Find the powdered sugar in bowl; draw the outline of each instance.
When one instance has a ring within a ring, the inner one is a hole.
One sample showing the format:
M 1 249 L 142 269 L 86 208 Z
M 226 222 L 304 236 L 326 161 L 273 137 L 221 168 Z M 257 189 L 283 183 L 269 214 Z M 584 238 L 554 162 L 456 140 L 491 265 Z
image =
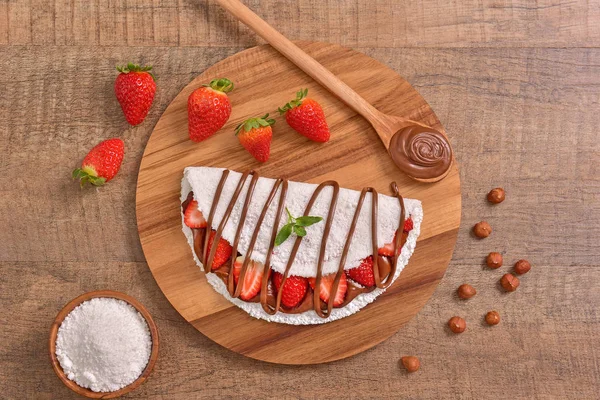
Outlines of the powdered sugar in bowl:
M 63 383 L 73 391 L 89 398 L 101 398 L 105 399 L 118 397 L 137 388 L 147 379 L 153 368 L 158 355 L 158 332 L 155 324 L 145 307 L 132 297 L 116 291 L 103 290 L 83 294 L 70 302 L 59 312 L 51 328 L 49 343 L 50 356 L 53 368 Z

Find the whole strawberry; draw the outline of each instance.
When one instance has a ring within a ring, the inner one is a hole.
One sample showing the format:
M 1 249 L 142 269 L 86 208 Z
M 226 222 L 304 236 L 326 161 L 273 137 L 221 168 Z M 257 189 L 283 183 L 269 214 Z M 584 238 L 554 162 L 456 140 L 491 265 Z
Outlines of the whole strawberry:
M 315 100 L 306 98 L 309 89 L 301 90 L 297 92 L 297 97 L 279 109 L 281 115 L 285 114 L 286 120 L 290 127 L 302 135 L 313 141 L 322 142 L 327 142 L 330 138 L 330 131 L 321 106 Z
M 202 86 L 191 93 L 188 99 L 188 126 L 190 139 L 195 142 L 203 141 L 214 134 L 225 125 L 229 118 L 231 113 L 231 105 L 227 93 L 233 90 L 234 84 L 228 79 L 223 78 L 213 80 L 207 85 Z
M 271 126 L 275 123 L 275 119 L 268 119 L 269 113 L 262 117 L 251 118 L 245 121 L 236 128 L 236 134 L 240 142 L 245 149 L 249 151 L 252 156 L 259 162 L 265 162 L 269 159 L 272 136 L 272 130 Z
M 122 140 L 117 138 L 113 138 L 104 141 L 95 146 L 87 155 L 84 159 L 80 168 L 75 169 L 72 175 L 73 179 L 78 179 L 82 188 L 88 182 L 96 186 L 100 186 L 109 181 L 116 175 L 120 168 L 124 154 L 124 144 Z
M 117 70 L 120 72 L 116 79 L 114 87 L 115 93 L 127 120 L 129 124 L 134 126 L 142 123 L 149 111 L 155 95 L 156 87 L 154 76 L 149 71 L 153 68 L 150 66 L 140 66 L 129 62 L 126 66 L 117 66 Z

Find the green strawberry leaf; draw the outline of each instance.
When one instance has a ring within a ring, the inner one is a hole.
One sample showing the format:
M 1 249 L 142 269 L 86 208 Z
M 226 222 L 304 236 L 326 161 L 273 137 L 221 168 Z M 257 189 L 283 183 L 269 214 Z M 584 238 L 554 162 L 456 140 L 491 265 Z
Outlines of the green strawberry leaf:
M 235 134 L 238 135 L 242 128 L 247 132 L 249 132 L 253 129 L 258 129 L 262 127 L 267 127 L 275 124 L 275 119 L 268 119 L 269 113 L 261 117 L 256 117 L 248 119 L 237 126 L 235 130 Z
M 323 219 L 322 217 L 310 216 L 304 216 L 296 219 L 295 224 L 301 227 L 307 227 L 319 222 Z
M 106 180 L 105 178 L 101 177 L 95 177 L 89 181 L 95 186 L 101 186 L 105 184 Z
M 202 86 L 209 87 L 210 87 L 215 90 L 218 91 L 225 93 L 231 92 L 234 88 L 234 83 L 228 79 L 226 78 L 219 78 L 221 79 L 216 79 L 212 80 L 209 84 Z
M 287 103 L 282 107 L 279 107 L 278 110 L 280 114 L 281 115 L 285 114 L 287 111 L 292 109 L 292 108 L 300 106 L 302 104 L 302 100 L 307 97 L 308 89 L 300 89 L 296 94 L 296 98 Z
M 304 227 L 298 225 L 294 225 L 293 230 L 296 235 L 302 237 L 306 236 L 307 233 Z
M 284 225 L 279 232 L 276 237 L 275 242 L 275 246 L 278 246 L 285 242 L 288 239 L 292 232 L 294 225 L 290 223 Z
M 146 72 L 151 76 L 154 81 L 156 81 L 156 79 L 154 75 L 151 71 L 152 70 L 152 66 L 148 65 L 142 66 L 136 64 L 130 63 L 129 63 L 125 66 L 116 66 L 116 69 L 121 73 L 128 74 L 126 73 L 133 72 Z

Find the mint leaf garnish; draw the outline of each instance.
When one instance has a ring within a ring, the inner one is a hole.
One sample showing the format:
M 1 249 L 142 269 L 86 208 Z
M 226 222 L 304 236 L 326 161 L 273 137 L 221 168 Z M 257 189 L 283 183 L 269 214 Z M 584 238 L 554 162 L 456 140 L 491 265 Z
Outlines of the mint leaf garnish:
M 316 216 L 304 216 L 297 218 L 293 217 L 286 206 L 286 212 L 288 216 L 287 224 L 282 227 L 278 233 L 275 239 L 275 246 L 278 246 L 285 242 L 290 236 L 293 231 L 297 236 L 302 237 L 306 236 L 307 232 L 305 228 L 319 222 L 324 218 Z
M 284 225 L 279 232 L 276 237 L 275 242 L 275 246 L 279 246 L 280 245 L 287 240 L 290 235 L 291 235 L 294 225 L 290 223 L 289 223 L 285 225 Z
M 306 236 L 307 233 L 304 227 L 296 225 L 295 224 L 293 229 L 297 236 L 303 237 Z
M 308 216 L 296 218 L 296 225 L 297 225 L 301 227 L 307 227 L 314 224 L 319 222 L 323 219 L 322 217 Z

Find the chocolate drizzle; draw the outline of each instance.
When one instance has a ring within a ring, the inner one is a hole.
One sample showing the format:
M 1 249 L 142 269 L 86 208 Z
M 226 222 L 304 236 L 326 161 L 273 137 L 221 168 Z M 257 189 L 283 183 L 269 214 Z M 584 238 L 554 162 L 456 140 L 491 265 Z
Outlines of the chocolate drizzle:
M 421 179 L 430 179 L 437 178 L 444 175 L 448 170 L 452 162 L 452 150 L 447 138 L 441 133 L 431 128 L 424 127 L 419 125 L 411 125 L 397 131 L 390 141 L 389 152 L 395 164 L 411 177 Z
M 235 299 L 240 296 L 244 280 L 259 233 L 269 208 L 279 189 L 281 189 L 263 272 L 260 295 L 248 301 L 259 302 L 266 313 L 273 315 L 280 311 L 287 313 L 300 313 L 313 309 L 321 318 L 327 318 L 331 313 L 335 296 L 331 295 L 327 304 L 319 299 L 319 289 L 322 278 L 322 271 L 327 242 L 335 214 L 339 192 L 339 184 L 335 181 L 326 181 L 317 186 L 306 207 L 303 215 L 308 216 L 321 191 L 326 187 L 332 187 L 333 191 L 320 248 L 315 285 L 316 290 L 307 294 L 302 302 L 291 310 L 281 305 L 282 291 L 276 294 L 270 279 L 271 271 L 270 263 L 275 241 L 287 194 L 288 184 L 287 179 L 277 179 L 274 184 L 264 205 L 250 240 L 247 252 L 242 265 L 237 286 L 234 281 L 233 270 L 241 234 L 259 175 L 252 170 L 242 175 L 220 223 L 215 232 L 213 242 L 218 242 L 249 175 L 252 175 L 247 191 L 232 249 L 231 261 L 214 271 L 226 284 L 230 295 Z M 367 288 L 348 282 L 348 288 L 344 302 L 339 307 L 345 306 L 361 293 L 369 292 L 377 288 L 387 288 L 391 283 L 396 270 L 398 256 L 406 240 L 406 234 L 402 233 L 405 217 L 404 201 L 398 190 L 396 183 L 392 182 L 391 187 L 400 204 L 401 211 L 395 243 L 396 250 L 391 264 L 387 258 L 378 255 L 377 234 L 378 192 L 373 188 L 364 188 L 361 192 L 357 207 L 342 252 L 338 269 L 330 291 L 333 295 L 337 292 L 360 213 L 367 193 L 372 193 L 372 237 L 375 286 Z M 207 248 L 210 235 L 206 229 L 193 229 L 194 241 L 194 249 L 204 266 L 205 273 L 209 273 L 217 246 L 211 246 L 210 255 Z M 214 196 L 207 222 L 208 229 L 210 229 L 226 181 L 230 171 L 224 170 Z M 303 238 L 297 236 L 284 272 L 280 287 L 284 286 Z M 188 196 L 182 207 L 192 199 Z

